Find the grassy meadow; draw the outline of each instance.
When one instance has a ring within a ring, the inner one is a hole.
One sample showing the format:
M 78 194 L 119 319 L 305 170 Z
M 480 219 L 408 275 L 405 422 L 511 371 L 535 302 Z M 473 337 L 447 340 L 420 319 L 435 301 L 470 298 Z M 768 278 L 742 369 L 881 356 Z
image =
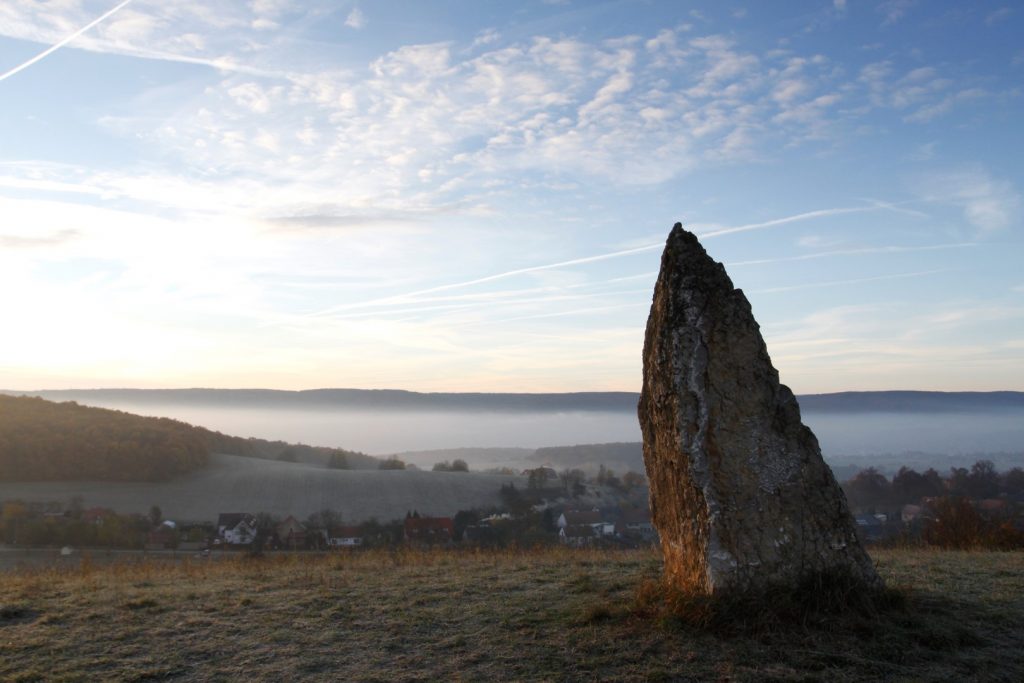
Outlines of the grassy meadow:
M 1024 680 L 1024 553 L 964 553 L 906 550 L 875 551 L 879 571 L 903 599 L 876 614 L 814 615 L 774 622 L 737 615 L 734 625 L 701 628 L 660 607 L 655 588 L 661 561 L 656 551 L 547 551 L 422 552 L 410 551 L 239 558 L 220 562 L 89 564 L 70 570 L 35 570 L 0 574 L 0 680 L 258 680 L 467 681 L 570 680 L 659 681 L 709 680 L 864 681 Z
M 510 483 L 525 488 L 527 478 L 471 472 L 454 473 L 404 470 L 338 470 L 301 463 L 291 463 L 220 454 L 213 454 L 206 468 L 163 482 L 56 481 L 32 482 L 0 482 L 0 500 L 51 501 L 67 502 L 74 496 L 81 497 L 84 507 L 103 506 L 124 513 L 145 513 L 156 504 L 168 519 L 192 521 L 214 521 L 221 512 L 266 512 L 281 517 L 291 514 L 300 519 L 324 509 L 336 510 L 346 521 L 354 523 L 374 517 L 381 521 L 402 518 L 408 510 L 416 509 L 423 514 L 451 516 L 459 509 L 486 508 L 501 503 L 500 487 Z

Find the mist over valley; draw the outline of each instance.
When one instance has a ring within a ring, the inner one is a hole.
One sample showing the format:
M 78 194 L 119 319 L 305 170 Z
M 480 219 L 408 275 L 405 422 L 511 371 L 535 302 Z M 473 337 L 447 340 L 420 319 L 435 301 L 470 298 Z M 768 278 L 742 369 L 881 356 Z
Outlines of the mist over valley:
M 535 466 L 533 451 L 546 447 L 635 442 L 637 457 L 605 463 L 642 469 L 639 453 L 640 432 L 635 410 L 636 394 L 621 392 L 558 394 L 428 394 L 399 391 L 331 390 L 308 391 L 196 390 L 111 390 L 30 392 L 48 399 L 114 409 L 142 415 L 168 417 L 228 434 L 358 451 L 377 456 L 401 454 L 407 462 L 426 468 L 441 460 L 459 457 L 476 469 Z M 979 454 L 1024 452 L 1024 392 L 917 392 L 889 391 L 807 395 L 798 397 L 805 423 L 814 431 L 828 460 L 849 465 L 861 457 L 888 456 L 894 462 L 903 454 L 919 465 L 946 468 Z

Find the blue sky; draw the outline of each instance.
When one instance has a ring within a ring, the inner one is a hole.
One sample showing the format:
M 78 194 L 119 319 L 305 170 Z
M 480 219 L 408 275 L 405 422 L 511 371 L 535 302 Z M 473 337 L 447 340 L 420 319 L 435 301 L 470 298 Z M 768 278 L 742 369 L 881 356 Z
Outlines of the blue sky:
M 180 1 L 8 0 L 0 5 L 0 284 L 3 288 L 0 387 L 19 389 L 120 386 L 341 387 L 516 391 L 638 390 L 642 341 L 661 245 L 674 221 L 688 225 L 748 295 L 782 379 L 800 393 L 869 389 L 1024 390 L 1024 279 L 1022 239 L 1024 10 L 1018 3 L 923 0 L 764 2 L 402 2 Z

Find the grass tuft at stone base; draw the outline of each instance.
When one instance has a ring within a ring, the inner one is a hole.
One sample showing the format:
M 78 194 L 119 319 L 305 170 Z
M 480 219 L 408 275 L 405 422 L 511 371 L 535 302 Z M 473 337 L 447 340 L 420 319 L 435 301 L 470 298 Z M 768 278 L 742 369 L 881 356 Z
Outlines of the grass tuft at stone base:
M 711 595 L 686 593 L 661 580 L 649 580 L 638 586 L 633 611 L 637 616 L 686 627 L 705 630 L 721 635 L 744 635 L 751 636 L 793 629 L 815 629 L 825 632 L 847 628 L 857 628 L 864 623 L 879 624 L 890 618 L 907 618 L 910 614 L 907 590 L 887 587 L 877 589 L 848 574 L 835 572 L 809 576 L 795 586 L 771 586 L 743 592 L 735 591 Z

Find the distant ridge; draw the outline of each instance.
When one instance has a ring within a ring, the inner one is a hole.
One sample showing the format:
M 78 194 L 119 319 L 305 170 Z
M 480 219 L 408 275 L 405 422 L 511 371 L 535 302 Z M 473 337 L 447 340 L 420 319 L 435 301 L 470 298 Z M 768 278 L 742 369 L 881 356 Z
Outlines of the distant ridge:
M 423 393 L 399 390 L 327 389 L 292 391 L 260 389 L 124 389 L 56 390 L 22 392 L 4 391 L 0 393 L 37 396 L 56 401 L 97 401 L 140 404 L 185 404 L 228 407 L 266 407 L 299 409 L 313 407 L 329 407 L 370 410 L 441 410 L 519 412 L 604 411 L 635 410 L 638 394 L 627 392 L 526 393 Z
M 852 412 L 971 412 L 991 410 L 1024 409 L 1024 392 L 1006 391 L 982 392 L 880 391 L 802 395 L 797 397 L 803 412 L 847 413 Z
M 142 405 L 172 404 L 248 408 L 276 408 L 285 409 L 332 408 L 354 410 L 497 412 L 635 412 L 639 394 L 632 392 L 515 393 L 423 393 L 399 390 L 327 389 L 292 391 L 260 389 L 192 389 L 103 389 L 81 390 L 1 391 L 6 394 L 40 396 L 49 400 Z M 802 410 L 809 413 L 920 412 L 969 412 L 1024 409 L 1024 392 L 1010 391 L 980 392 L 938 392 L 901 390 L 829 393 L 797 396 Z

